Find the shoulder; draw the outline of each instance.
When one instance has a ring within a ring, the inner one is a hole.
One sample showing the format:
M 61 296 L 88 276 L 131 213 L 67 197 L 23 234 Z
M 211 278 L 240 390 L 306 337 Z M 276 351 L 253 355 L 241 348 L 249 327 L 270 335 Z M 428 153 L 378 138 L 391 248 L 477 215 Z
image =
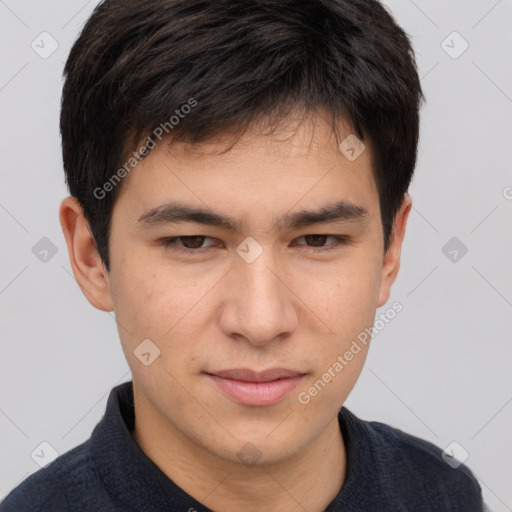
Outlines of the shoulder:
M 403 472 L 419 474 L 431 483 L 438 482 L 448 482 L 452 485 L 461 485 L 469 490 L 480 491 L 479 484 L 469 468 L 464 464 L 459 464 L 454 460 L 452 465 L 443 458 L 443 451 L 439 446 L 390 426 L 379 422 L 368 422 L 369 427 L 373 430 L 381 448 L 381 453 L 396 464 L 403 468 Z
M 89 454 L 89 443 L 85 442 L 58 457 L 51 463 L 32 474 L 24 480 L 8 494 L 0 504 L 0 512 L 47 512 L 54 511 L 62 512 L 76 510 L 78 495 L 87 489 L 99 488 L 101 483 Z
M 430 501 L 432 510 L 463 510 L 467 512 L 479 512 L 483 511 L 482 492 L 479 483 L 469 468 L 450 457 L 443 457 L 443 451 L 439 446 L 381 422 L 361 420 L 344 408 L 341 412 L 350 425 L 351 435 L 360 437 L 366 444 L 365 458 L 371 458 L 371 462 L 378 473 L 384 489 L 389 489 L 390 494 L 400 498 L 401 502 L 417 503 Z M 355 446 L 361 446 L 356 439 Z

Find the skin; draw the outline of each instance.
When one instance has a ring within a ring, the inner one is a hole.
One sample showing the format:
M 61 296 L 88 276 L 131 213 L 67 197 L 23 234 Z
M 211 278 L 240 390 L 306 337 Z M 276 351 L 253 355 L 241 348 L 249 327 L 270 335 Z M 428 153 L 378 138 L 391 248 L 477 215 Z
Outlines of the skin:
M 341 154 L 326 115 L 319 114 L 299 123 L 291 118 L 271 136 L 254 126 L 227 153 L 221 154 L 227 142 L 222 137 L 191 148 L 182 144 L 160 144 L 125 179 L 113 212 L 110 244 L 111 272 L 105 271 L 78 202 L 69 196 L 62 201 L 60 213 L 75 279 L 92 305 L 104 311 L 115 311 L 122 346 L 133 375 L 136 422 L 133 437 L 147 456 L 177 485 L 208 507 L 217 511 L 323 511 L 339 492 L 346 474 L 346 451 L 336 415 L 359 377 L 369 347 L 365 347 L 306 405 L 299 402 L 298 394 L 309 389 L 348 348 L 357 335 L 373 325 L 376 309 L 386 303 L 399 269 L 400 253 L 412 200 L 407 194 L 395 220 L 391 246 L 384 255 L 378 193 L 371 169 L 371 148 L 367 148 L 353 163 Z M 240 405 L 224 395 L 204 372 L 232 368 L 266 369 L 274 367 L 295 368 L 307 373 L 297 387 L 277 404 L 256 407 Z M 192 223 L 139 227 L 137 221 L 143 212 L 173 199 L 198 207 L 208 207 L 246 223 L 242 231 L 234 234 L 222 228 Z M 274 230 L 271 218 L 302 209 L 313 209 L 343 199 L 365 207 L 370 214 L 364 222 L 325 223 L 298 229 Z M 202 254 L 183 253 L 163 245 L 162 239 L 175 236 L 207 236 L 189 247 L 207 247 Z M 148 337 L 162 351 L 148 367 L 133 354 L 138 345 Z M 235 250 L 250 235 L 264 250 L 250 265 Z M 328 236 L 316 242 L 306 235 L 348 235 L 353 242 L 324 250 L 336 241 Z M 259 454 L 253 464 L 243 463 L 238 454 L 247 450 L 250 442 Z M 341 140 L 352 132 L 347 122 L 340 127 Z

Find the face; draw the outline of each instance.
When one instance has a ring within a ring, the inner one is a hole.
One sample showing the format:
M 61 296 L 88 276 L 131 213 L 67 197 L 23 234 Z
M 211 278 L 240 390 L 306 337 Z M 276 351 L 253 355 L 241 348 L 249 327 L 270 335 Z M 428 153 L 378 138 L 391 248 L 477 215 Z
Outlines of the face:
M 252 457 L 260 463 L 274 463 L 289 458 L 319 437 L 336 420 L 338 412 L 361 372 L 369 344 L 353 343 L 373 323 L 377 307 L 385 303 L 398 268 L 399 247 L 393 246 L 385 259 L 377 188 L 372 174 L 370 147 L 352 162 L 341 153 L 327 121 L 319 116 L 315 120 L 284 126 L 271 137 L 252 129 L 224 155 L 225 139 L 194 147 L 160 144 L 126 177 L 113 211 L 110 244 L 111 270 L 107 277 L 108 293 L 116 315 L 123 349 L 130 366 L 137 395 L 165 426 L 214 456 L 235 462 Z M 352 132 L 348 125 L 343 126 L 341 141 Z M 193 215 L 190 210 L 205 210 L 212 215 Z

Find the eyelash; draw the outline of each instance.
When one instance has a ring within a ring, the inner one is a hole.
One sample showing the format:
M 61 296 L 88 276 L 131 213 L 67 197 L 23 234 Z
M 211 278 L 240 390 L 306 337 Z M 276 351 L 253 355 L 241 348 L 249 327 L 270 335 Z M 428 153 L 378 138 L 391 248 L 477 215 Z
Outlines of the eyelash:
M 173 247 L 173 249 L 179 252 L 190 254 L 202 254 L 210 248 L 214 245 L 195 249 L 181 247 L 177 243 L 179 239 L 196 238 L 202 238 L 207 239 L 211 237 L 200 235 L 190 235 L 188 236 L 179 236 L 162 239 L 162 245 L 166 248 Z M 347 236 L 321 234 L 311 234 L 307 235 L 304 235 L 298 238 L 303 238 L 310 236 L 332 237 L 336 242 L 326 246 L 318 248 L 304 244 L 298 244 L 303 245 L 309 250 L 314 253 L 325 252 L 330 251 L 342 245 L 349 245 L 352 243 L 352 239 Z

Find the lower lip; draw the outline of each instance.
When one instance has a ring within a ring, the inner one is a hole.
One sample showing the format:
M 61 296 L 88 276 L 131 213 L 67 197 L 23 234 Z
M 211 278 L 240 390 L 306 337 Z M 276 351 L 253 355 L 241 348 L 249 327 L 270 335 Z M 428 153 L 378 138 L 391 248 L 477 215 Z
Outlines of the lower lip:
M 268 382 L 249 382 L 224 378 L 207 374 L 224 393 L 236 402 L 242 405 L 253 406 L 266 406 L 274 404 L 281 400 L 297 386 L 304 376 L 304 375 L 293 377 L 280 379 Z

